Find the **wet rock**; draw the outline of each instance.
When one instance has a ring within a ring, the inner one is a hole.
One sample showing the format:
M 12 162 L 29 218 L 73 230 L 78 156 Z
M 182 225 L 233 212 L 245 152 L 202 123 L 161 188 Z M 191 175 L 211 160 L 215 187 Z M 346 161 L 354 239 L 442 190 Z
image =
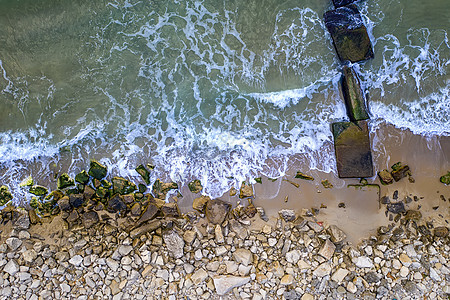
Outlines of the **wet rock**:
M 341 61 L 347 61 L 356 62 L 373 58 L 374 56 L 371 42 L 361 16 L 355 4 L 350 4 L 350 5 L 326 12 L 324 15 L 325 24 L 332 38 L 337 53 Z
M 382 184 L 384 185 L 388 185 L 393 183 L 394 181 L 394 179 L 391 174 L 388 170 L 385 169 L 379 172 L 378 171 L 378 175 Z
M 30 209 L 29 211 L 28 209 L 28 213 L 29 219 L 31 224 L 38 224 L 42 223 L 40 217 L 38 216 L 37 215 L 34 209 Z
M 446 184 L 446 185 L 450 185 L 450 170 L 448 173 L 440 177 L 440 182 Z
M 69 201 L 71 206 L 75 208 L 78 208 L 82 206 L 84 202 L 84 195 L 82 194 L 70 194 L 69 197 Z M 61 210 L 64 210 L 61 208 L 60 206 Z
M 13 199 L 12 195 L 8 188 L 8 187 L 3 185 L 3 186 L 0 187 L 0 205 L 4 205 Z
M 448 236 L 449 232 L 449 230 L 448 228 L 444 226 L 439 226 L 441 227 L 436 227 L 434 230 L 434 236 L 437 237 L 444 237 Z
M 121 196 L 117 194 L 116 194 L 109 199 L 107 203 L 107 210 L 112 213 L 119 212 L 124 212 L 127 208 L 126 204 L 123 201 Z
M 83 193 L 83 195 L 86 200 L 90 200 L 93 196 L 95 194 L 95 190 L 91 187 L 89 186 L 85 186 Z
M 66 220 L 69 224 L 74 224 L 78 221 L 79 217 L 78 211 L 74 210 L 70 212 Z
M 90 228 L 99 222 L 99 218 L 97 213 L 94 211 L 91 211 L 84 213 L 82 217 L 83 226 L 86 228 Z
M 373 173 L 372 159 L 367 121 L 360 121 L 355 124 L 351 122 L 340 122 L 332 124 L 333 133 L 335 144 L 337 167 L 340 178 L 358 178 L 371 177 Z
M 170 255 L 175 258 L 180 258 L 184 256 L 184 241 L 182 237 L 178 235 L 177 231 L 171 230 L 163 234 L 163 238 Z
M 57 203 L 61 210 L 64 211 L 70 211 L 72 207 L 71 206 L 70 201 L 68 196 L 64 196 L 63 198 L 59 199 Z
M 295 176 L 295 178 L 301 178 L 299 179 L 314 181 L 314 177 L 313 177 L 309 175 L 307 175 L 299 171 L 298 171 Z
M 409 166 L 405 165 L 406 166 L 401 166 L 398 168 L 392 171 L 391 174 L 395 181 L 398 181 L 405 177 L 409 174 L 410 174 L 410 170 Z
M 156 198 L 164 199 L 166 196 L 167 192 L 168 192 L 173 189 L 178 189 L 178 185 L 174 182 L 165 183 L 160 181 L 158 178 L 153 185 L 152 189 L 153 193 Z
M 321 183 L 324 188 L 333 188 L 333 185 L 327 180 L 322 180 Z
M 328 260 L 332 258 L 336 247 L 329 239 L 326 239 L 326 240 L 319 251 L 318 254 Z
M 38 196 L 42 196 L 47 194 L 48 193 L 48 189 L 46 187 L 38 185 L 33 185 L 35 186 L 31 186 L 29 190 L 30 193 L 35 195 Z
M 278 212 L 279 216 L 286 222 L 291 222 L 295 220 L 296 218 L 296 214 L 294 210 L 288 209 L 283 209 Z
M 78 173 L 75 177 L 75 181 L 81 184 L 85 185 L 89 182 L 89 178 L 90 179 L 88 174 L 84 169 L 82 172 Z
M 253 189 L 252 185 L 248 184 L 247 184 L 244 182 L 241 187 L 240 190 L 239 198 L 244 199 L 242 198 L 253 197 Z
M 404 218 L 407 220 L 413 220 L 417 221 L 421 219 L 422 217 L 422 215 L 420 211 L 414 210 L 408 210 Z
M 193 208 L 201 213 L 204 213 L 206 205 L 210 199 L 208 196 L 203 196 L 203 195 L 199 197 L 194 199 L 193 204 Z
M 218 295 L 224 295 L 229 292 L 233 289 L 241 286 L 246 284 L 250 281 L 250 277 L 240 277 L 228 275 L 222 275 L 218 276 L 214 276 L 213 278 L 214 286 Z
M 245 215 L 246 215 L 250 218 L 252 218 L 256 215 L 257 211 L 256 207 L 255 207 L 251 201 L 249 201 L 249 204 L 245 207 L 244 211 Z
M 197 179 L 198 180 L 194 180 L 188 184 L 188 187 L 191 192 L 196 193 L 200 193 L 203 188 L 201 184 L 201 181 Z
M 161 225 L 161 221 L 159 220 L 153 220 L 132 230 L 130 233 L 130 237 L 133 239 L 140 237 L 140 236 L 149 232 L 152 232 L 159 228 Z
M 91 160 L 90 163 L 90 168 L 88 174 L 94 178 L 100 180 L 107 176 L 107 167 L 101 164 L 97 161 L 95 160 Z
M 70 177 L 67 173 L 63 173 L 58 177 L 57 184 L 57 188 L 59 189 L 63 189 L 68 187 L 75 186 L 74 180 L 71 178 Z
M 330 225 L 327 230 L 329 233 L 331 237 L 331 241 L 334 243 L 339 243 L 346 239 L 346 234 L 340 229 L 335 225 Z
M 256 208 L 258 212 L 261 219 L 262 220 L 266 222 L 270 220 L 269 219 L 265 212 L 264 208 L 262 207 L 258 207 Z
M 171 217 L 176 218 L 180 217 L 180 212 L 177 203 L 171 203 L 165 203 L 160 209 L 164 216 L 167 217 Z
M 390 203 L 386 206 L 388 211 L 395 214 L 405 213 L 406 211 L 405 207 L 404 206 L 403 202 L 398 202 L 394 203 Z
M 231 208 L 231 204 L 230 204 L 218 199 L 215 199 L 208 201 L 206 207 L 206 215 L 209 221 L 210 222 L 214 224 L 222 224 Z
M 148 185 L 150 184 L 150 173 L 142 164 L 135 168 L 135 169 L 138 174 L 143 178 L 144 182 Z
M 141 207 L 140 203 L 135 203 L 131 208 L 131 215 L 134 216 L 139 216 L 141 213 Z
M 137 226 L 146 222 L 153 219 L 157 214 L 159 212 L 159 208 L 153 203 L 149 203 L 145 208 L 143 212 L 140 217 L 136 223 Z
M 122 177 L 113 177 L 112 179 L 113 193 L 114 194 L 126 195 L 131 193 L 137 189 L 135 184 Z
M 347 109 L 348 116 L 352 122 L 356 121 L 365 120 L 369 119 L 368 110 L 367 111 L 366 101 L 363 90 L 361 88 L 359 79 L 356 73 L 352 67 L 344 66 L 343 71 L 343 78 L 341 83 L 344 97 L 345 104 Z

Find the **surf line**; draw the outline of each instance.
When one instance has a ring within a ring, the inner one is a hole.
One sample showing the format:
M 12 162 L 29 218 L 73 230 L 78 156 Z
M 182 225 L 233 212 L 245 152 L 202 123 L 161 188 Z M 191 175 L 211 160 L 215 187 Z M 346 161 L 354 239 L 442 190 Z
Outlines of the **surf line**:
M 338 174 L 339 178 L 363 178 L 372 177 L 374 172 L 368 126 L 369 116 L 365 94 L 361 87 L 359 78 L 352 64 L 374 58 L 374 54 L 372 44 L 360 13 L 353 0 L 332 0 L 336 9 L 324 12 L 324 19 L 325 25 L 331 36 L 334 47 L 342 65 L 342 72 L 341 85 L 346 109 L 350 122 L 337 122 L 330 124 L 333 135 Z

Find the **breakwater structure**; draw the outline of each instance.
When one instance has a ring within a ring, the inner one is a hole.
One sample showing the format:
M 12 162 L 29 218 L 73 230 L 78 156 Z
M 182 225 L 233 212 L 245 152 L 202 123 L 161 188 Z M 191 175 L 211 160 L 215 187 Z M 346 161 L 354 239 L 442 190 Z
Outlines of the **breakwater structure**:
M 341 81 L 343 97 L 350 122 L 340 122 L 332 123 L 332 130 L 334 138 L 338 175 L 342 178 L 361 178 L 373 176 L 373 167 L 368 125 L 369 116 L 365 94 L 361 87 L 359 78 L 351 64 L 373 58 L 374 54 L 371 42 L 365 26 L 357 6 L 350 0 L 332 0 L 336 9 L 325 12 L 324 17 L 324 21 L 333 41 L 334 46 L 338 56 L 343 65 L 343 77 Z

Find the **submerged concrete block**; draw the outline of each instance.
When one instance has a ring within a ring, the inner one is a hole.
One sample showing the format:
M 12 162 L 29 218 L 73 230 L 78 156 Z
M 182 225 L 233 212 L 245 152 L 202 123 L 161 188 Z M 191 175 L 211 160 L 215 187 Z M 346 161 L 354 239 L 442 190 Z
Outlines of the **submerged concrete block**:
M 369 119 L 369 116 L 366 104 L 366 101 L 363 90 L 361 88 L 359 79 L 353 68 L 344 65 L 343 71 L 342 88 L 345 104 L 347 109 L 347 113 L 351 121 L 356 121 L 365 120 Z
M 371 42 L 361 16 L 355 4 L 350 4 L 350 5 L 337 8 L 337 9 L 329 11 L 324 14 L 325 25 L 330 33 L 337 53 L 341 61 L 347 61 L 356 62 L 372 58 L 374 55 Z
M 373 177 L 373 170 L 372 159 L 368 127 L 366 121 L 359 121 L 355 123 L 351 122 L 339 122 L 331 124 L 335 143 L 335 148 L 338 174 L 340 178 L 356 178 Z

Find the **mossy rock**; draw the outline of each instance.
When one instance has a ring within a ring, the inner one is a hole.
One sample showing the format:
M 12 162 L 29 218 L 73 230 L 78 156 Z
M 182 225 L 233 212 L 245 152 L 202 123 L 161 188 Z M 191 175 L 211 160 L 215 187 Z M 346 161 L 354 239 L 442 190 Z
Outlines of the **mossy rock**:
M 178 185 L 174 182 L 165 183 L 160 181 L 160 179 L 157 179 L 153 185 L 152 187 L 152 191 L 155 197 L 158 198 L 165 198 L 167 192 L 173 189 L 178 189 Z
M 57 181 L 57 185 L 58 189 L 63 189 L 68 187 L 75 186 L 74 180 L 71 178 L 70 177 L 67 173 L 64 173 L 60 175 Z
M 122 177 L 113 177 L 112 182 L 113 190 L 113 194 L 118 194 L 122 195 L 129 194 L 133 192 L 137 189 L 135 184 Z
M 261 184 L 262 184 L 262 178 L 260 177 L 256 177 L 258 178 L 254 178 L 255 182 Z
M 322 180 L 321 183 L 322 184 L 324 188 L 333 188 L 333 185 L 327 180 Z
M 75 181 L 81 184 L 85 185 L 89 182 L 89 178 L 90 179 L 88 174 L 84 169 L 82 172 L 78 173 L 75 177 Z
M 112 187 L 112 183 L 111 183 L 108 181 L 104 179 L 100 181 L 102 182 L 101 183 L 104 188 L 109 189 Z
M 140 193 L 144 193 L 147 189 L 147 186 L 143 184 L 139 183 L 141 184 L 138 184 L 138 190 Z
M 138 174 L 143 178 L 144 182 L 148 185 L 150 184 L 150 173 L 142 164 L 135 168 L 135 169 Z
M 200 193 L 203 188 L 203 187 L 200 180 L 196 179 L 189 183 L 188 186 L 189 190 L 194 193 Z
M 38 185 L 33 185 L 35 186 L 31 186 L 29 190 L 30 193 L 35 195 L 38 196 L 43 196 L 47 194 L 48 193 L 48 189 L 46 187 Z
M 34 184 L 32 176 L 31 175 L 29 176 L 22 181 L 19 185 L 21 187 L 32 186 Z
M 30 204 L 30 207 L 34 208 L 32 209 L 37 209 L 42 207 L 42 204 L 41 203 L 37 197 L 32 197 L 29 204 Z
M 96 191 L 96 195 L 100 198 L 106 198 L 108 194 L 108 190 L 103 187 L 99 187 Z
M 393 183 L 394 181 L 394 179 L 391 174 L 388 170 L 385 169 L 379 172 L 378 173 L 379 178 L 382 185 L 388 185 Z
M 347 113 L 351 121 L 357 121 L 369 119 L 368 111 L 366 105 L 366 101 L 363 90 L 361 88 L 359 79 L 357 75 L 352 67 L 344 66 L 343 71 L 342 88 L 345 104 L 347 109 Z
M 13 199 L 13 197 L 7 186 L 4 185 L 0 187 L 0 205 L 4 205 Z
M 440 177 L 440 182 L 446 184 L 446 185 L 450 185 L 450 170 L 448 173 Z
M 298 171 L 296 175 L 295 174 L 295 178 L 299 178 L 305 180 L 314 181 L 314 177 L 313 177 L 309 175 L 307 175 L 299 171 Z
M 88 174 L 96 179 L 100 180 L 107 176 L 107 167 L 101 164 L 97 161 L 95 160 L 91 160 L 90 163 L 90 168 Z

